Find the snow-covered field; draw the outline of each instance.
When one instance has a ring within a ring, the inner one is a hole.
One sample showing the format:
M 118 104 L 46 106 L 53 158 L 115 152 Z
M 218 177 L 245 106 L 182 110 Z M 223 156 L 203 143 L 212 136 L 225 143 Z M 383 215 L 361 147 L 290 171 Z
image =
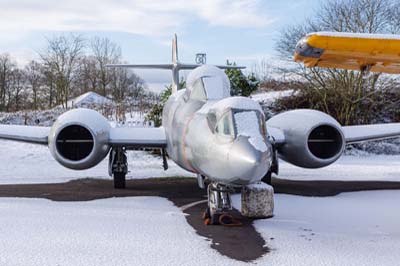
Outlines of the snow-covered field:
M 304 197 L 285 195 L 275 195 L 275 217 L 268 220 L 259 220 L 255 222 L 255 227 L 267 241 L 267 245 L 274 250 L 259 261 L 260 265 L 385 265 L 399 265 L 400 257 L 400 216 L 397 203 L 400 199 L 400 193 L 396 191 L 376 191 L 372 192 L 366 192 L 344 193 L 334 197 L 319 198 L 315 197 Z M 239 197 L 235 197 L 236 206 L 239 206 Z
M 43 199 L 0 198 L 0 266 L 22 266 L 137 265 L 246 265 L 221 255 L 210 247 L 210 242 L 199 236 L 187 222 L 181 210 L 165 198 L 155 197 L 130 197 L 105 199 L 86 202 L 55 202 Z M 365 192 L 344 193 L 333 197 L 306 197 L 276 194 L 275 199 L 275 215 L 272 219 L 255 221 L 255 227 L 264 238 L 271 252 L 251 264 L 260 265 L 400 265 L 400 213 L 398 209 L 400 191 L 369 191 Z M 81 178 L 109 178 L 106 159 L 94 168 L 83 171 L 72 171 L 61 166 L 52 158 L 47 147 L 0 140 L 0 184 L 55 183 Z M 360 156 L 344 156 L 336 163 L 324 169 L 309 170 L 300 168 L 281 162 L 279 177 L 296 180 L 359 180 L 400 181 L 400 156 L 373 155 L 364 154 Z M 162 170 L 162 159 L 140 151 L 128 152 L 129 173 L 127 178 L 144 178 L 178 176 L 193 176 L 169 160 L 169 171 Z M 252 96 L 258 100 L 272 101 L 277 98 L 290 95 L 292 90 Z M 235 208 L 240 208 L 240 195 L 233 195 Z M 42 114 L 42 118 L 52 122 L 53 115 Z M 23 123 L 14 117 L 6 117 L 7 121 Z M 135 118 L 127 119 L 128 123 L 141 119 Z M 96 102 L 96 97 L 83 97 Z
M 186 221 L 182 212 L 166 199 L 154 197 L 136 197 L 134 198 L 117 198 L 84 202 L 56 202 L 40 199 L 0 199 L 0 266 L 69 265 L 73 266 L 86 265 L 246 265 L 225 257 L 209 247 L 210 243 L 196 234 L 194 230 Z M 255 221 L 255 227 L 266 240 L 272 251 L 251 264 L 261 265 L 397 265 L 400 258 L 400 231 L 398 227 L 400 215 L 397 210 L 400 194 L 396 191 L 346 193 L 335 197 L 321 198 L 311 198 L 283 195 L 276 195 L 276 209 L 274 219 Z M 239 196 L 234 196 L 235 205 L 239 205 Z
M 46 183 L 53 183 L 64 182 L 75 179 L 91 177 L 92 178 L 110 178 L 108 175 L 108 157 L 98 165 L 88 170 L 78 171 L 70 170 L 65 168 L 56 162 L 51 155 L 47 147 L 38 145 L 21 143 L 4 140 L 0 140 L 0 174 L 0 184 Z M 169 160 L 169 169 L 164 172 L 161 157 L 151 155 L 142 151 L 129 151 L 128 158 L 129 169 L 128 178 L 170 177 L 173 176 L 195 176 L 179 167 L 173 162 Z
M 121 265 L 194 265 L 207 265 L 218 260 L 229 261 L 210 248 L 208 242 L 196 235 L 194 229 L 187 224 L 182 212 L 166 199 L 154 197 L 139 197 L 135 198 L 118 198 L 85 202 L 73 202 L 69 203 L 53 202 L 45 200 L 9 199 L 0 199 L 0 266 L 27 266 L 66 265 L 81 266 L 94 265 L 98 266 Z
M 0 198 L 0 266 L 61 265 L 240 265 L 246 264 L 223 256 L 210 247 L 210 242 L 196 234 L 193 228 L 187 223 L 183 213 L 167 199 L 155 197 L 108 198 L 87 202 L 57 202 L 41 199 Z M 258 265 L 398 265 L 400 258 L 400 213 L 398 209 L 399 191 L 374 191 L 368 192 L 344 193 L 334 197 L 303 197 L 277 194 L 275 200 L 275 215 L 272 219 L 255 221 L 255 226 L 273 251 L 253 263 Z M 46 147 L 0 140 L 0 183 L 22 183 L 61 182 L 82 177 L 108 178 L 106 160 L 93 169 L 80 172 L 67 170 L 57 164 L 52 158 Z M 293 179 L 389 180 L 400 181 L 400 156 L 366 156 L 362 157 L 344 156 L 337 164 L 322 170 L 306 170 L 281 163 L 281 177 Z M 183 175 L 189 174 L 170 162 L 170 170 L 163 172 L 161 159 L 141 152 L 129 152 L 130 178 Z M 239 208 L 240 197 L 236 194 L 233 198 L 235 206 Z
M 357 156 L 344 156 L 335 163 L 327 167 L 319 169 L 303 169 L 281 161 L 280 164 L 280 170 L 279 177 L 281 178 L 295 180 L 333 180 L 356 181 L 361 181 L 365 180 L 372 181 L 400 181 L 400 155 L 371 155 Z

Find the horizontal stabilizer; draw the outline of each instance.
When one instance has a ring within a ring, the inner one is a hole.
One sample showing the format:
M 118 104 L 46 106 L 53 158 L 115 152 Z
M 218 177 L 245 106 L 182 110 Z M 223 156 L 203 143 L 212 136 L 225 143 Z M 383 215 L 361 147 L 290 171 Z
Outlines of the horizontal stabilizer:
M 148 69 L 163 69 L 172 70 L 174 66 L 173 64 L 110 64 L 106 66 L 110 68 L 131 68 Z
M 172 43 L 172 64 L 113 64 L 107 65 L 107 67 L 116 68 L 126 68 L 149 69 L 160 69 L 171 70 L 172 74 L 172 93 L 176 93 L 179 88 L 180 79 L 179 78 L 179 70 L 192 70 L 203 65 L 199 64 L 187 64 L 179 62 L 178 53 L 178 49 L 177 36 L 175 33 Z M 219 65 L 215 65 L 222 69 L 243 69 L 246 67 L 238 66 L 233 66 L 227 65 L 223 66 Z
M 244 69 L 247 67 L 243 66 L 227 65 L 217 65 L 215 66 L 221 69 Z
M 302 62 L 308 67 L 316 67 L 337 68 L 353 70 L 379 72 L 395 74 L 400 74 L 400 35 L 394 35 L 372 34 L 329 32 L 318 32 L 311 33 L 299 41 L 295 50 L 295 61 Z
M 178 64 L 178 68 L 181 70 L 189 70 L 194 69 L 203 65 L 199 64 Z M 247 67 L 242 66 L 226 65 L 214 65 L 217 67 L 221 69 L 244 69 Z
M 196 68 L 202 66 L 201 64 L 183 64 L 179 63 L 175 65 L 171 64 L 111 64 L 107 65 L 107 67 L 114 68 L 129 68 L 148 69 L 162 69 L 171 70 L 175 67 L 178 70 L 191 70 Z M 215 65 L 219 68 L 224 69 L 243 69 L 246 67 L 242 66 L 224 65 Z

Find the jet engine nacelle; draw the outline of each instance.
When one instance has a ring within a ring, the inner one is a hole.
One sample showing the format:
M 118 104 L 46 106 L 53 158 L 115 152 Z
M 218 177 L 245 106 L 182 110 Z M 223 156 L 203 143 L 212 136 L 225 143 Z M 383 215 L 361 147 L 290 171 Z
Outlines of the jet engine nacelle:
M 341 155 L 345 146 L 345 139 L 340 124 L 332 117 L 320 111 L 304 109 L 285 112 L 277 115 L 267 121 L 268 127 L 273 127 L 278 128 L 283 131 L 285 138 L 285 144 L 278 148 L 279 157 L 284 160 L 294 165 L 306 168 L 320 168 L 331 164 L 337 160 Z
M 103 160 L 108 153 L 110 149 L 108 142 L 111 127 L 105 117 L 95 111 L 87 109 L 74 109 L 63 114 L 57 119 L 51 129 L 49 136 L 49 149 L 54 158 L 62 165 L 70 169 L 81 170 L 90 168 L 96 165 Z

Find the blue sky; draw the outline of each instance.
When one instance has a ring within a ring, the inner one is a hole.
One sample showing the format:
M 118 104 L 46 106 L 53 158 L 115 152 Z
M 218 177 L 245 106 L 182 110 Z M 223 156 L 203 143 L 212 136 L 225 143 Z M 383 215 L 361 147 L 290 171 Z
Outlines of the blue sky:
M 73 0 L 65 1 L 43 0 L 39 1 L 25 0 L 0 0 L 0 53 L 9 52 L 21 64 L 36 57 L 36 53 L 45 46 L 46 38 L 65 32 L 81 33 L 89 38 L 94 35 L 107 37 L 121 46 L 123 55 L 126 60 L 133 63 L 165 63 L 171 61 L 171 40 L 174 33 L 178 33 L 180 61 L 193 63 L 196 52 L 206 52 L 208 63 L 222 64 L 228 59 L 249 67 L 256 62 L 275 53 L 274 46 L 280 30 L 287 25 L 300 22 L 311 15 L 318 6 L 319 0 L 282 0 L 278 1 L 268 0 L 177 0 L 173 1 L 161 0 Z M 164 82 L 168 74 L 140 72 L 149 83 Z

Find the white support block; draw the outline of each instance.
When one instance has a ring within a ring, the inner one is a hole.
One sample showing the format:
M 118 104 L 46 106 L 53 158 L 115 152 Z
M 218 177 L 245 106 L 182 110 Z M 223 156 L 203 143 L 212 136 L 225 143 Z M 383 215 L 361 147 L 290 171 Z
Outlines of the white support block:
M 241 211 L 242 215 L 251 218 L 269 218 L 273 216 L 274 202 L 274 192 L 273 187 L 263 182 L 258 183 L 249 185 L 242 188 L 241 202 L 242 204 Z

